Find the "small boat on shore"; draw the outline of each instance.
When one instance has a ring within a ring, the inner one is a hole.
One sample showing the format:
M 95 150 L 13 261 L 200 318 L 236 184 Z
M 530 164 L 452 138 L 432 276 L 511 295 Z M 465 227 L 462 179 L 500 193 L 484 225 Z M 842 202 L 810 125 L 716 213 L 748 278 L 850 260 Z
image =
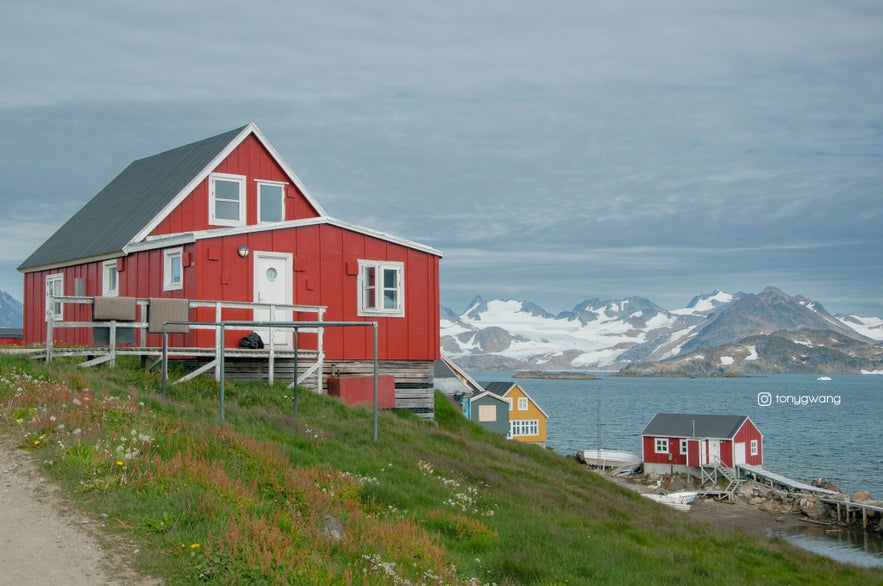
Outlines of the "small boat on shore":
M 618 468 L 633 465 L 638 465 L 641 461 L 641 457 L 632 453 L 622 451 L 589 449 L 577 451 L 577 458 L 582 462 L 594 468 Z
M 663 493 L 659 494 L 649 493 L 644 493 L 643 496 L 660 503 L 675 509 L 685 511 L 689 511 L 691 505 L 698 493 L 695 491 L 684 491 L 686 492 Z

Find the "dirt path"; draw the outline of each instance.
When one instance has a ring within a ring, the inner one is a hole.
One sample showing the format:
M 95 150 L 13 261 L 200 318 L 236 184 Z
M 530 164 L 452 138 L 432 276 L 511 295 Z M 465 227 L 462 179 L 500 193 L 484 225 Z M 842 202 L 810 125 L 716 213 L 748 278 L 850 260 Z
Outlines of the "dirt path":
M 123 554 L 103 548 L 95 536 L 100 530 L 101 520 L 90 519 L 72 509 L 55 486 L 46 481 L 27 453 L 17 447 L 8 435 L 0 433 L 0 585 L 36 585 L 105 586 L 126 585 L 157 586 L 161 581 L 139 577 L 128 568 Z M 135 550 L 127 555 L 138 555 Z

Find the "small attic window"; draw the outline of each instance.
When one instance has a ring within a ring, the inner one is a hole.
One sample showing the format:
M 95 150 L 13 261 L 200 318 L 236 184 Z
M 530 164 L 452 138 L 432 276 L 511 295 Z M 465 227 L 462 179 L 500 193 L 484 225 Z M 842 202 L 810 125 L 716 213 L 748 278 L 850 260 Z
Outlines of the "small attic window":
M 209 181 L 209 208 L 210 224 L 220 226 L 239 226 L 245 224 L 245 188 L 246 180 L 244 176 L 223 174 L 211 174 Z
M 258 223 L 275 222 L 279 222 L 285 220 L 284 213 L 285 184 L 272 182 L 258 181 Z

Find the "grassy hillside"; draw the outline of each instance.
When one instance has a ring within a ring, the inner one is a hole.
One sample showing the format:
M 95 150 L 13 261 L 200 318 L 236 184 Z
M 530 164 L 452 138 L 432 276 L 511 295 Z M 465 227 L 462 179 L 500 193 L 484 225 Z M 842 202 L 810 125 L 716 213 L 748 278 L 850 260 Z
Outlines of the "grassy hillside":
M 299 392 L 297 417 L 293 419 L 291 390 L 259 383 L 227 384 L 226 424 L 218 424 L 218 385 L 206 378 L 170 388 L 170 400 L 160 398 L 158 376 L 123 366 L 113 370 L 84 370 L 62 361 L 48 365 L 0 355 L 0 431 L 13 435 L 90 514 L 118 520 L 107 527 L 139 545 L 138 569 L 176 584 L 649 584 L 883 584 L 878 572 L 847 567 L 792 547 L 782 540 L 764 540 L 700 525 L 610 483 L 571 460 L 547 450 L 506 441 L 466 421 L 443 397 L 436 398 L 437 423 L 425 423 L 406 413 L 382 413 L 377 444 L 372 441 L 372 414 L 308 392 Z

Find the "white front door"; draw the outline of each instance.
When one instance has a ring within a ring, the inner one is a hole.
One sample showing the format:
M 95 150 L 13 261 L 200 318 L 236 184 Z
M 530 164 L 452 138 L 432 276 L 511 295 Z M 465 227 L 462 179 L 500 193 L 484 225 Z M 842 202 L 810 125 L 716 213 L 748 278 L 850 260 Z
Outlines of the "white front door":
M 720 460 L 720 440 L 709 440 L 709 465 L 717 465 Z
M 253 320 L 258 321 L 291 321 L 293 312 L 276 309 L 273 304 L 289 305 L 293 303 L 293 293 L 292 270 L 293 256 L 289 253 L 254 252 L 254 303 L 267 304 L 255 308 L 253 312 Z M 292 333 L 291 329 L 273 329 L 273 342 L 275 346 L 291 347 Z M 269 329 L 256 327 L 255 331 L 261 336 L 265 344 L 269 344 Z
M 746 444 L 743 442 L 740 443 L 734 443 L 734 465 L 745 464 L 746 462 L 746 452 L 745 448 Z

